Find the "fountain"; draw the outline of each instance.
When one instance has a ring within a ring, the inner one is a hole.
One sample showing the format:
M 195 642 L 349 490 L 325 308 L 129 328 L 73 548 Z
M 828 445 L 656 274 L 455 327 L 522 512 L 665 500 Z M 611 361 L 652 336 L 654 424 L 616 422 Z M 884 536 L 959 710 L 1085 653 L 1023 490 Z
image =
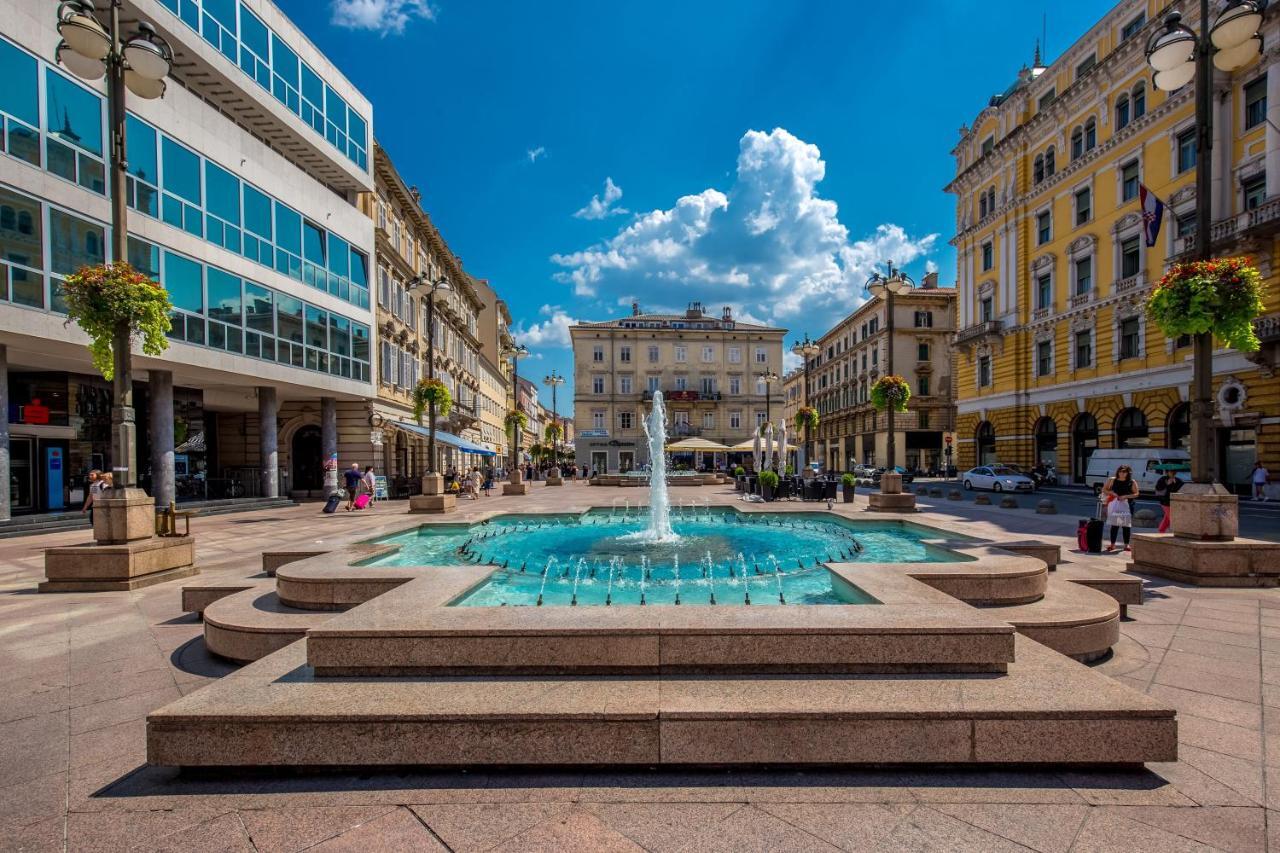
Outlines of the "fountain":
M 648 528 L 624 537 L 635 541 L 653 543 L 675 543 L 679 538 L 672 529 L 670 518 L 670 507 L 666 474 L 665 442 L 666 438 L 666 416 L 661 390 L 654 392 L 651 413 L 641 421 L 650 451 L 649 482 L 650 488 Z

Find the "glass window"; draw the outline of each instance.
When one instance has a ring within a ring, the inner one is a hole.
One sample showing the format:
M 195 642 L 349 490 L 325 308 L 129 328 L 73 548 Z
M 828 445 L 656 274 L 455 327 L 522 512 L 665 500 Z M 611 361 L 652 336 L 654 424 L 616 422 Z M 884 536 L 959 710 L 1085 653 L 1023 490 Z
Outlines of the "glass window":
M 1133 19 L 1124 25 L 1121 30 L 1121 41 L 1125 41 L 1137 34 L 1142 29 L 1146 22 L 1146 15 L 1143 11 Z
M 982 258 L 982 270 L 985 271 L 992 269 L 994 261 L 993 246 L 992 242 L 986 242 L 981 246 Z
M 367 258 L 364 253 L 353 248 L 350 252 L 350 278 L 353 284 L 357 285 L 364 288 L 368 288 L 367 267 Z
M 207 270 L 207 284 L 209 311 L 209 316 L 222 322 L 238 326 L 242 324 L 241 282 L 239 278 L 214 267 L 210 266 Z
M 37 62 L 35 58 L 0 38 L 0 78 L 6 82 L 0 88 L 0 110 L 34 127 L 39 127 L 38 87 L 37 80 Z
M 139 120 L 132 115 L 126 115 L 126 149 L 128 173 L 141 180 L 151 184 L 158 184 L 157 136 L 155 130 L 149 125 Z
M 99 156 L 102 156 L 102 101 L 100 97 L 71 82 L 49 67 L 46 71 L 46 94 L 47 126 L 50 135 Z
M 1122 168 L 1121 175 L 1121 180 L 1122 186 L 1121 191 L 1122 201 L 1128 201 L 1137 197 L 1139 190 L 1139 163 L 1135 160 L 1125 164 Z
M 244 225 L 247 230 L 267 240 L 272 240 L 272 202 L 270 198 L 246 183 L 243 187 Z
M 1075 368 L 1082 368 L 1090 366 L 1092 361 L 1092 345 L 1091 333 L 1088 331 L 1082 331 L 1077 333 L 1075 338 L 1076 358 Z
M 1089 72 L 1097 63 L 1097 59 L 1096 54 L 1092 54 L 1077 65 L 1076 74 L 1077 79 Z
M 1045 274 L 1038 277 L 1037 282 L 1037 302 L 1036 307 L 1039 309 L 1046 309 L 1052 307 L 1052 282 L 1050 274 Z
M 241 186 L 238 178 L 210 161 L 205 161 L 205 188 L 207 196 L 206 207 L 207 211 L 235 225 L 240 225 L 240 194 Z
M 353 322 L 351 323 L 352 339 L 352 354 L 355 359 L 365 362 L 369 362 L 369 330 L 368 326 Z
M 85 265 L 100 264 L 105 261 L 105 230 L 102 226 L 91 223 L 52 207 L 49 220 L 51 259 L 51 269 L 55 274 L 68 275 Z
M 1118 130 L 1127 126 L 1130 120 L 1130 100 L 1128 94 L 1121 94 L 1116 102 L 1116 126 Z
M 296 255 L 302 255 L 302 216 L 284 204 L 275 202 L 275 239 L 277 246 Z
M 298 89 L 299 85 L 299 61 L 297 56 L 279 37 L 271 33 L 272 53 L 271 58 L 273 73 L 273 82 L 272 89 L 273 95 L 295 113 L 300 109 Z
M 328 233 L 328 266 L 329 270 L 346 278 L 349 272 L 350 252 L 349 244 L 332 233 Z
M 1254 210 L 1266 199 L 1265 173 L 1251 177 L 1242 184 L 1244 206 L 1244 210 Z
M 979 359 L 978 366 L 978 384 L 983 387 L 991 385 L 991 360 L 989 356 L 984 356 Z
M 1132 118 L 1135 120 L 1145 115 L 1145 107 L 1146 103 L 1145 96 L 1145 84 L 1140 82 L 1136 85 L 1132 91 Z
M 1141 261 L 1141 253 L 1139 239 L 1136 235 L 1121 242 L 1121 278 L 1128 278 L 1138 274 Z
M 327 313 L 320 309 L 307 304 L 305 309 L 306 327 L 306 341 L 307 345 L 321 349 L 327 350 L 328 346 L 327 328 L 328 324 Z
M 329 344 L 330 352 L 340 356 L 351 356 L 350 332 L 351 322 L 347 318 L 331 313 L 329 317 Z
M 164 272 L 162 280 L 165 287 L 169 292 L 174 307 L 196 313 L 203 313 L 204 307 L 202 269 L 201 264 L 166 250 L 164 256 Z
M 278 338 L 296 343 L 303 343 L 303 302 L 297 298 L 278 293 L 276 293 Z
M 201 203 L 200 159 L 196 154 L 166 136 L 162 136 L 162 162 L 164 173 L 163 183 L 164 189 L 177 195 L 196 205 Z
M 321 266 L 325 265 L 325 231 L 319 226 L 309 221 L 303 220 L 303 243 L 304 251 L 303 255 L 305 259 Z
M 1043 244 L 1051 241 L 1051 215 L 1049 211 L 1043 211 L 1037 215 L 1037 234 L 1038 244 Z
M 1075 294 L 1082 295 L 1089 292 L 1092 287 L 1092 257 L 1084 257 L 1075 262 L 1076 282 Z
M 1196 165 L 1197 149 L 1196 130 L 1190 129 L 1178 135 L 1177 140 L 1177 160 L 1179 173 L 1187 171 Z
M 0 188 L 0 260 L 40 270 L 44 269 L 43 254 L 42 216 L 40 204 L 35 200 Z
M 244 71 L 263 85 L 267 85 L 265 61 L 269 54 L 269 39 L 268 30 L 259 18 L 242 5 L 241 10 L 241 44 L 254 53 L 256 57 L 241 56 L 240 66 Z
M 1245 110 L 1245 129 L 1248 130 L 1261 124 L 1266 120 L 1267 104 L 1267 78 L 1265 74 L 1247 84 L 1244 88 Z
M 1139 356 L 1139 322 L 1137 318 L 1130 318 L 1122 321 L 1120 325 L 1120 345 L 1121 350 L 1120 359 L 1134 358 Z
M 1076 219 L 1076 224 L 1081 225 L 1087 223 L 1091 217 L 1091 192 L 1087 187 L 1075 193 Z
M 244 303 L 246 311 L 246 326 L 252 330 L 273 335 L 275 330 L 273 316 L 273 292 L 266 288 L 246 281 L 244 287 Z
M 1037 343 L 1037 375 L 1042 377 L 1050 375 L 1052 371 L 1051 369 L 1052 359 L 1051 361 L 1052 345 L 1050 341 L 1041 341 Z
M 160 281 L 160 251 L 158 247 L 152 244 L 134 237 L 129 236 L 127 249 L 128 261 L 135 269 L 156 281 Z

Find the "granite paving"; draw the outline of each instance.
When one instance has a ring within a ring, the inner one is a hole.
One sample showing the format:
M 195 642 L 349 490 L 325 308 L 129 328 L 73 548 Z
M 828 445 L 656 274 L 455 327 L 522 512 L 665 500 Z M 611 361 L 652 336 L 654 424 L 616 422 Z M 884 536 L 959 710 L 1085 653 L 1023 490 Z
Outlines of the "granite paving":
M 192 521 L 201 575 L 132 592 L 36 594 L 45 548 L 85 541 L 83 530 L 0 541 L 0 850 L 652 850 L 1146 850 L 1280 850 L 1280 590 L 1202 590 L 1151 579 L 1143 606 L 1132 607 L 1114 652 L 1092 667 L 1179 710 L 1180 759 L 1139 770 L 962 769 L 758 770 L 510 771 L 196 775 L 145 766 L 145 714 L 237 669 L 204 650 L 201 623 L 179 608 L 182 584 L 239 582 L 260 576 L 262 550 L 323 550 L 441 518 L 407 515 L 405 502 L 386 502 L 367 512 L 322 516 L 317 504 Z M 1066 564 L 1120 572 L 1124 556 L 1074 554 L 1075 518 L 922 498 L 916 520 L 984 538 L 1058 542 Z M 556 511 L 645 500 L 645 490 L 591 487 L 568 481 L 562 490 L 534 485 L 529 495 L 465 501 L 445 521 L 460 521 L 502 511 Z M 734 503 L 730 486 L 678 489 L 675 502 Z M 853 506 L 837 503 L 833 512 L 855 516 L 866 507 L 862 495 Z M 784 503 L 778 511 L 826 509 L 823 504 Z

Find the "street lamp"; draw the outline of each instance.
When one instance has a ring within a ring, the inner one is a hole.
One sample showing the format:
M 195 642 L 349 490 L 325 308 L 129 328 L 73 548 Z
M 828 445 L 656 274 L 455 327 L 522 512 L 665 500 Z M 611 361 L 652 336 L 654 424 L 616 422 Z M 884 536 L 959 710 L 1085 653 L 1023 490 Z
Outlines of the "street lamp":
M 552 389 L 553 403 L 553 416 L 552 423 L 558 426 L 557 396 L 557 387 L 565 383 L 566 379 L 553 368 L 550 374 L 543 378 L 543 384 L 548 386 Z M 552 430 L 552 458 L 556 465 L 559 466 L 558 451 L 558 437 L 556 431 Z
M 792 352 L 801 357 L 803 361 L 804 381 L 803 406 L 808 407 L 809 401 L 810 362 L 821 350 L 820 346 L 809 338 L 806 332 L 804 339 L 793 345 Z M 811 437 L 809 425 L 806 421 L 804 439 L 802 447 L 799 470 L 802 471 L 806 465 Z
M 779 376 L 771 370 L 768 370 L 757 375 L 757 379 L 761 381 L 765 384 L 766 392 L 766 422 L 771 422 L 771 384 L 779 379 Z
M 93 0 L 66 0 L 57 7 L 57 28 L 62 39 L 54 51 L 58 62 L 77 76 L 90 81 L 108 77 L 106 86 L 111 142 L 109 181 L 112 235 L 111 240 L 113 264 L 127 260 L 126 152 L 125 133 L 126 122 L 125 89 L 146 100 L 163 96 L 173 56 L 171 48 L 149 23 L 139 23 L 137 32 L 122 41 L 120 22 L 121 0 L 110 0 L 109 28 L 99 22 Z M 112 448 L 114 487 L 122 491 L 136 485 L 136 427 L 132 396 L 131 335 L 128 321 L 117 324 L 112 340 L 113 366 Z
M 511 359 L 513 371 L 513 397 L 514 411 L 521 411 L 519 396 L 518 373 L 518 360 L 529 355 L 529 349 L 522 344 L 516 344 L 503 348 L 503 355 Z M 523 429 L 517 424 L 513 432 L 512 459 L 512 470 L 517 471 L 519 467 L 519 459 L 518 455 L 523 436 Z
M 1195 255 L 1197 260 L 1209 260 L 1212 255 L 1211 237 L 1212 209 L 1212 68 L 1230 73 L 1254 61 L 1261 53 L 1262 41 L 1257 32 L 1263 17 L 1259 4 L 1251 0 L 1231 0 L 1209 29 L 1206 38 L 1203 30 L 1210 22 L 1210 0 L 1200 0 L 1200 35 L 1181 22 L 1181 14 L 1175 10 L 1166 16 L 1163 29 L 1149 39 L 1146 50 L 1147 62 L 1154 72 L 1153 86 L 1164 91 L 1173 91 L 1195 80 L 1196 163 L 1196 212 Z M 1191 420 L 1191 473 L 1194 484 L 1213 484 L 1209 463 L 1212 443 L 1212 333 L 1204 332 L 1194 336 Z
M 444 276 L 432 281 L 425 275 L 420 274 L 409 281 L 405 290 L 411 292 L 422 287 L 428 287 L 427 299 L 428 379 L 435 379 L 434 343 L 435 339 L 435 300 L 437 292 L 446 292 L 452 290 L 452 286 Z M 429 438 L 427 474 L 434 474 L 436 462 L 435 421 L 435 402 L 431 399 L 428 403 L 428 420 Z
M 887 275 L 875 271 L 865 284 L 865 290 L 871 297 L 884 299 L 886 306 L 886 324 L 887 334 L 885 375 L 894 375 L 894 304 L 895 296 L 910 292 L 915 286 L 915 282 L 907 275 L 894 267 L 892 261 L 886 262 Z M 890 404 L 887 408 L 887 461 L 886 470 L 892 472 L 896 465 L 895 407 Z

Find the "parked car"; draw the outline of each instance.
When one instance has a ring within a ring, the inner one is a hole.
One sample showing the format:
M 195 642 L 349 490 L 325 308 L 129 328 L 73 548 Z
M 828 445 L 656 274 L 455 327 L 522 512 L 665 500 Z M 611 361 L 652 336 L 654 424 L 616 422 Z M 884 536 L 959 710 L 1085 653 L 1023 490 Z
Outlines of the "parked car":
M 987 489 L 997 492 L 1013 491 L 1032 492 L 1035 488 L 1034 482 L 1028 477 L 1007 466 L 1001 465 L 978 466 L 962 474 L 962 481 L 966 490 Z
M 1189 481 L 1190 455 L 1186 450 L 1159 448 L 1096 449 L 1088 460 L 1085 482 L 1096 494 L 1100 494 L 1105 483 L 1121 465 L 1128 465 L 1140 490 L 1148 495 L 1152 493 L 1156 484 L 1164 470 L 1173 470 L 1179 478 L 1185 482 Z
M 894 471 L 901 475 L 903 485 L 911 484 L 914 478 L 914 474 L 908 471 L 904 468 L 900 466 L 895 466 Z M 875 470 L 873 478 L 873 484 L 877 486 L 880 484 L 881 478 L 887 469 L 881 468 Z

